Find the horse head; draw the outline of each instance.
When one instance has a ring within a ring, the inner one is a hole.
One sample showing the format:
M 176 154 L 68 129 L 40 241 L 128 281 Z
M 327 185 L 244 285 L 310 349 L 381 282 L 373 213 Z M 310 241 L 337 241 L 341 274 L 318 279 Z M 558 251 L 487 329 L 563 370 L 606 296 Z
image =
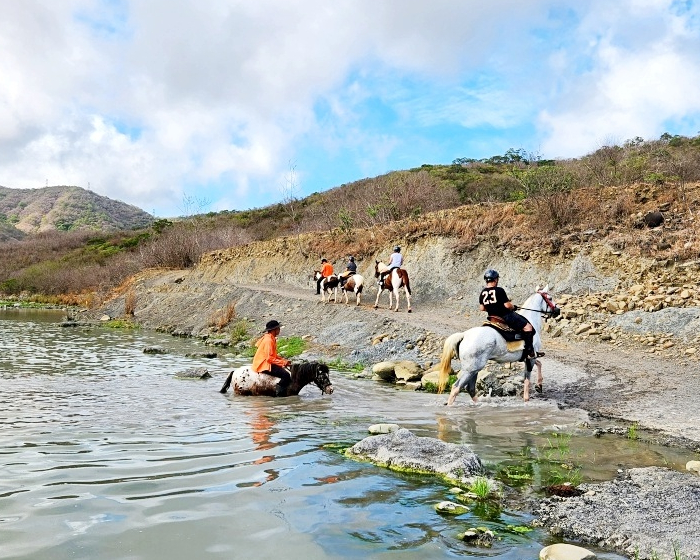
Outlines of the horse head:
M 316 281 L 321 277 L 321 272 L 317 270 L 315 270 L 312 278 Z
M 553 317 L 557 317 L 560 313 L 560 309 L 555 303 L 549 293 L 549 288 L 548 283 L 546 286 L 542 287 L 538 285 L 536 288 L 536 292 L 540 295 L 542 299 L 541 312 L 549 314 Z
M 376 260 L 375 261 L 375 278 L 378 278 L 380 274 L 379 269 L 379 267 L 380 261 Z
M 332 394 L 333 392 L 333 387 L 329 377 L 329 367 L 325 364 L 319 362 L 316 365 L 316 372 L 314 382 L 319 388 L 323 392 L 321 393 Z

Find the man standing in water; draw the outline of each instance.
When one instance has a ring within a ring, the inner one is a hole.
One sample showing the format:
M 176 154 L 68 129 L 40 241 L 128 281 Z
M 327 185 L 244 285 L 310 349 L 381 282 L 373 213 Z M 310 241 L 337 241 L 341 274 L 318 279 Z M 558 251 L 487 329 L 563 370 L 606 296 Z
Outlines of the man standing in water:
M 291 365 L 291 361 L 281 356 L 277 353 L 277 349 L 276 340 L 280 333 L 282 325 L 277 320 L 272 320 L 267 322 L 263 337 L 259 339 L 256 344 L 257 348 L 253 361 L 252 368 L 256 373 L 265 373 L 271 375 L 280 379 L 276 387 L 275 396 L 287 396 L 287 389 L 291 383 L 291 375 L 287 368 Z

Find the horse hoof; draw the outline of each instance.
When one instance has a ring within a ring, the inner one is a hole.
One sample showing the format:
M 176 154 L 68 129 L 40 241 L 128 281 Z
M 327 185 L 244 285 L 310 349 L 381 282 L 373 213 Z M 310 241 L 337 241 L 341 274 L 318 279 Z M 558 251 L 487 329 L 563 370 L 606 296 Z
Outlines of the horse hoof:
M 540 394 L 543 392 L 542 384 L 535 384 L 535 391 Z
M 410 309 L 408 309 L 408 313 L 411 313 L 413 311 Z

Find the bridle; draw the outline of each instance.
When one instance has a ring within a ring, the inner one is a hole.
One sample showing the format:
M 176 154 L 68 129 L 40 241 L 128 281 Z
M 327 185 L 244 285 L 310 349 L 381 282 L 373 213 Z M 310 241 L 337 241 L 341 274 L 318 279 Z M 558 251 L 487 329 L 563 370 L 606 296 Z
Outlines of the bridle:
M 314 384 L 320 389 L 322 393 L 325 393 L 326 388 L 332 385 L 329 378 L 328 373 L 323 373 L 321 370 L 321 365 L 319 362 L 316 366 L 316 371 L 314 377 Z M 320 383 L 321 381 L 325 383 L 328 382 L 322 387 Z M 322 376 L 323 374 L 323 379 L 318 379 Z
M 517 309 L 523 310 L 527 310 L 540 313 L 546 317 L 556 317 L 560 314 L 560 310 L 554 303 L 549 296 L 547 292 L 537 291 L 537 293 L 541 296 L 548 307 L 548 310 L 534 309 L 520 307 Z

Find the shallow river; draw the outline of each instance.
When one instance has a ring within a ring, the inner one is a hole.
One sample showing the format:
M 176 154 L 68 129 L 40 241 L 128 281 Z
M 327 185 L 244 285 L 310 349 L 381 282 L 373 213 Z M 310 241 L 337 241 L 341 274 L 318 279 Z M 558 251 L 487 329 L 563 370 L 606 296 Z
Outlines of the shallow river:
M 680 467 L 683 457 L 624 438 L 575 435 L 583 416 L 576 411 L 562 411 L 542 399 L 525 404 L 510 398 L 470 407 L 462 395 L 454 408 L 443 407 L 444 397 L 407 391 L 332 371 L 335 393 L 324 397 L 315 386 L 307 386 L 298 397 L 281 399 L 223 396 L 218 391 L 227 372 L 240 362 L 225 358 L 210 360 L 187 358 L 185 354 L 204 350 L 198 343 L 157 333 L 90 327 L 60 328 L 61 312 L 0 310 L 0 559 L 243 559 L 417 558 L 486 557 L 501 560 L 536 559 L 542 546 L 554 542 L 544 531 L 514 532 L 508 527 L 528 525 L 531 515 L 511 499 L 503 505 L 481 504 L 463 516 L 445 519 L 432 509 L 436 502 L 455 498 L 445 485 L 429 477 L 403 475 L 346 458 L 335 449 L 366 437 L 369 424 L 391 421 L 422 435 L 471 444 L 491 473 L 524 494 L 532 494 L 563 476 L 555 464 L 587 481 L 611 479 L 618 468 L 658 464 Z M 490 550 L 472 548 L 456 537 L 469 526 L 488 526 L 502 538 Z M 173 373 L 193 367 L 207 367 L 215 376 L 207 381 L 177 379 Z M 168 355 L 144 355 L 144 346 L 166 347 Z

